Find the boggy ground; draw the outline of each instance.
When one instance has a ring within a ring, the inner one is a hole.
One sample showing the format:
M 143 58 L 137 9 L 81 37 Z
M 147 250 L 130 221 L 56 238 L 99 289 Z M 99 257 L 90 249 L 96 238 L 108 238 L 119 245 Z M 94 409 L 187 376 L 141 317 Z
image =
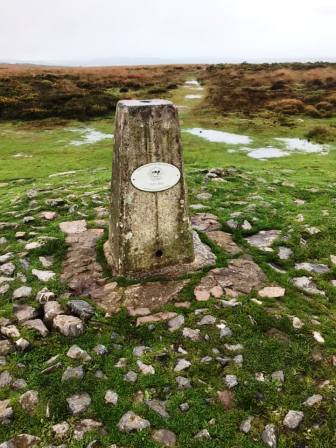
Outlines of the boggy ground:
M 136 325 L 137 319 L 124 310 L 110 317 L 90 298 L 67 296 L 68 288 L 60 279 L 67 248 L 59 223 L 85 219 L 89 228 L 106 228 L 112 145 L 111 137 L 113 117 L 83 123 L 69 122 L 59 127 L 49 123 L 7 123 L 1 125 L 1 231 L 1 367 L 0 386 L 0 447 L 44 446 L 93 447 L 158 447 L 163 445 L 182 447 L 333 447 L 335 443 L 335 388 L 336 374 L 335 309 L 336 289 L 332 282 L 336 278 L 335 257 L 335 148 L 332 143 L 325 154 L 293 152 L 286 156 L 265 161 L 251 158 L 241 144 L 214 143 L 184 131 L 192 127 L 220 130 L 250 136 L 252 149 L 273 144 L 276 137 L 302 137 L 318 122 L 325 126 L 335 125 L 335 119 L 297 117 L 294 128 L 270 122 L 259 116 L 249 119 L 233 115 L 225 118 L 202 101 L 207 92 L 194 85 L 185 85 L 169 95 L 181 108 L 181 120 L 191 211 L 195 228 L 217 256 L 216 266 L 220 271 L 208 270 L 188 276 L 189 282 L 174 300 L 161 311 L 178 314 L 160 322 Z M 73 309 L 73 325 L 52 327 L 53 312 L 71 314 L 66 304 L 73 299 L 84 299 L 88 304 L 84 315 Z M 97 245 L 97 256 L 105 277 L 109 276 L 102 254 L 102 246 L 107 236 L 106 232 Z M 39 333 L 23 323 L 44 316 L 46 327 L 39 321 Z M 48 320 L 42 311 L 47 300 L 53 303 Z M 271 241 L 258 232 L 272 230 Z M 120 288 L 129 285 L 124 279 L 117 279 Z M 54 294 L 37 294 L 45 287 Z M 263 242 L 258 248 L 250 243 Z M 65 336 L 69 328 L 74 336 Z M 185 98 L 191 94 L 202 98 Z

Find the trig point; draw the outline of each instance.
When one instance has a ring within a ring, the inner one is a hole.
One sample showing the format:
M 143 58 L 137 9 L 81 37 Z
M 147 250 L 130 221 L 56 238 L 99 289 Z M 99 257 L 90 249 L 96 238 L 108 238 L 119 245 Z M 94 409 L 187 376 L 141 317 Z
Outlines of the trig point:
M 171 266 L 192 263 L 194 259 L 193 237 L 191 232 L 187 210 L 187 198 L 183 164 L 182 149 L 177 109 L 170 101 L 160 100 L 128 100 L 119 102 L 117 106 L 115 140 L 113 160 L 109 239 L 104 248 L 106 257 L 112 269 L 113 274 L 133 278 L 157 275 L 166 267 Z

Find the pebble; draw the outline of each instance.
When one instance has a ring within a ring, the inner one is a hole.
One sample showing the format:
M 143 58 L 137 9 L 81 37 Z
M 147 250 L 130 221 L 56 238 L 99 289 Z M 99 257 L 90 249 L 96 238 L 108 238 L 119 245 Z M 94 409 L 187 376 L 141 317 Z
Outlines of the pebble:
M 177 382 L 178 389 L 187 389 L 191 388 L 191 383 L 189 379 L 182 376 L 178 376 L 177 378 L 176 376 L 176 384 Z
M 63 382 L 75 379 L 75 380 L 82 379 L 84 376 L 84 371 L 82 366 L 71 368 L 73 367 L 67 367 L 62 376 L 62 382 Z
M 240 431 L 245 433 L 246 434 L 250 432 L 252 425 L 251 425 L 254 418 L 253 416 L 250 416 L 245 419 L 245 420 L 241 422 L 240 427 Z
M 200 330 L 198 329 L 193 329 L 186 327 L 185 327 L 182 332 L 182 333 L 184 337 L 192 340 L 193 341 L 198 341 L 200 338 Z
M 72 359 L 81 360 L 82 362 L 86 362 L 91 361 L 92 358 L 91 357 L 86 351 L 82 349 L 77 345 L 72 345 L 74 346 L 71 346 L 67 353 L 67 356 Z
M 118 399 L 119 398 L 117 393 L 115 391 L 111 390 L 107 390 L 105 394 L 104 399 L 106 404 L 117 405 Z
M 178 360 L 176 365 L 174 369 L 175 372 L 179 372 L 189 368 L 191 366 L 191 362 L 188 362 L 190 361 L 183 359 L 179 359 L 181 360 Z
M 238 383 L 238 381 L 236 375 L 226 375 L 224 379 L 224 380 L 226 384 L 229 388 L 230 389 L 234 388 Z
M 150 375 L 155 374 L 155 370 L 153 366 L 152 365 L 148 365 L 144 363 L 139 360 L 137 360 L 137 363 L 138 367 L 142 374 L 146 375 Z
M 82 320 L 77 317 L 73 316 L 63 315 L 57 315 L 53 321 L 53 327 L 59 331 L 59 332 L 65 336 L 69 336 L 73 337 L 80 336 L 84 331 L 84 326 Z
M 269 425 L 266 425 L 262 433 L 261 438 L 262 440 L 268 448 L 277 448 L 277 442 L 276 429 L 275 425 L 271 424 L 267 424 Z
M 184 325 L 185 319 L 183 315 L 179 315 L 168 321 L 168 327 L 171 332 L 173 332 L 179 329 Z
M 70 410 L 72 414 L 76 415 L 86 411 L 89 406 L 91 403 L 91 399 L 88 393 L 84 392 L 85 393 L 76 394 L 69 397 L 66 400 L 68 404 Z
M 172 431 L 165 429 L 161 429 L 157 430 L 154 430 L 152 434 L 153 441 L 159 444 L 167 447 L 171 447 L 175 446 L 176 442 L 176 436 Z
M 298 428 L 304 417 L 304 416 L 303 412 L 300 411 L 290 410 L 286 415 L 283 421 L 284 426 L 285 426 L 290 429 L 294 429 Z
M 140 431 L 150 427 L 150 422 L 147 420 L 137 415 L 132 411 L 129 411 L 123 415 L 117 425 L 119 431 L 129 433 L 127 432 Z
M 324 344 L 325 342 L 325 341 L 323 337 L 320 332 L 314 331 L 313 332 L 313 336 L 316 341 L 320 344 Z
M 124 377 L 124 380 L 131 383 L 135 383 L 137 381 L 137 377 L 138 377 L 137 373 L 133 371 L 130 371 L 126 373 Z
M 321 402 L 323 399 L 322 395 L 318 394 L 315 394 L 311 396 L 302 404 L 309 407 L 311 407 Z
M 263 298 L 279 298 L 284 296 L 285 294 L 285 288 L 279 287 L 266 287 L 258 291 L 258 295 Z
M 47 282 L 53 279 L 54 279 L 55 275 L 56 275 L 55 273 L 51 271 L 47 271 L 34 269 L 32 270 L 32 274 L 38 278 L 38 280 L 42 281 L 43 282 Z

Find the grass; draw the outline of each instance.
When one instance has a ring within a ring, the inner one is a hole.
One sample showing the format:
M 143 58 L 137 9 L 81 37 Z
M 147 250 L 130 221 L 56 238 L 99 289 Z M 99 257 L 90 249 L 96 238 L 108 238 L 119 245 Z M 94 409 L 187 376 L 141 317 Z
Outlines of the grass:
M 153 328 L 134 326 L 134 320 L 123 311 L 108 319 L 99 308 L 82 336 L 71 340 L 53 332 L 43 340 L 31 331 L 20 329 L 22 335 L 32 342 L 32 351 L 8 355 L 8 365 L 0 368 L 26 380 L 30 389 L 39 391 L 39 405 L 32 417 L 23 412 L 18 402 L 20 392 L 5 388 L 0 389 L 0 399 L 10 398 L 15 412 L 12 424 L 0 426 L 0 442 L 23 432 L 39 435 L 45 443 L 55 443 L 50 426 L 65 420 L 74 426 L 79 417 L 70 416 L 65 398 L 75 393 L 87 391 L 93 400 L 84 417 L 102 421 L 106 430 L 106 435 L 88 433 L 82 441 L 65 439 L 70 447 L 86 447 L 90 441 L 99 438 L 103 447 L 112 445 L 153 448 L 157 446 L 151 439 L 150 430 L 135 434 L 121 434 L 115 425 L 126 411 L 132 410 L 150 421 L 153 428 L 165 428 L 176 432 L 178 447 L 263 448 L 260 436 L 265 424 L 274 423 L 278 430 L 278 448 L 327 448 L 335 446 L 336 413 L 334 403 L 336 372 L 330 360 L 336 349 L 335 333 L 336 289 L 329 284 L 336 274 L 336 268 L 331 265 L 331 274 L 313 277 L 318 286 L 326 291 L 326 297 L 307 297 L 292 285 L 291 279 L 298 275 L 293 262 L 314 261 L 330 264 L 329 257 L 335 253 L 336 234 L 335 187 L 336 151 L 332 143 L 328 155 L 298 154 L 265 162 L 249 158 L 243 151 L 228 152 L 233 146 L 210 142 L 182 132 L 190 203 L 197 203 L 196 195 L 203 190 L 212 193 L 207 209 L 218 216 L 224 230 L 228 230 L 226 222 L 233 212 L 243 212 L 238 221 L 248 220 L 254 227 L 248 233 L 238 229 L 233 232 L 234 239 L 266 273 L 270 284 L 275 283 L 286 288 L 286 296 L 281 300 L 265 299 L 260 306 L 249 299 L 257 297 L 255 291 L 240 299 L 241 306 L 233 309 L 223 308 L 214 300 L 200 304 L 194 300 L 193 288 L 200 280 L 202 273 L 192 275 L 190 283 L 182 292 L 180 298 L 191 302 L 191 308 L 177 310 L 185 316 L 185 326 L 195 329 L 202 315 L 195 315 L 195 310 L 207 307 L 206 313 L 226 322 L 233 332 L 233 337 L 220 339 L 216 326 L 201 327 L 202 339 L 196 343 L 182 337 L 181 330 L 171 334 L 163 322 Z M 29 269 L 25 273 L 16 257 L 17 269 L 26 275 L 34 294 L 43 287 L 30 273 L 31 268 L 41 268 L 38 256 L 54 254 L 57 279 L 46 285 L 59 296 L 67 289 L 58 279 L 66 249 L 63 235 L 58 228 L 58 222 L 86 217 L 91 227 L 95 226 L 95 207 L 108 205 L 112 144 L 110 139 L 91 145 L 71 146 L 70 142 L 78 137 L 68 129 L 86 126 L 108 133 L 113 133 L 113 116 L 84 123 L 73 121 L 57 125 L 51 121 L 36 123 L 13 122 L 0 124 L 0 214 L 2 223 L 17 223 L 16 229 L 4 228 L 0 233 L 9 241 L 0 251 L 22 253 L 23 245 L 15 239 L 15 231 L 37 232 L 38 236 L 30 235 L 30 241 L 41 235 L 57 238 L 29 254 Z M 177 105 L 189 106 L 180 113 L 182 128 L 203 127 L 250 135 L 255 148 L 271 144 L 273 137 L 302 137 L 317 125 L 330 126 L 336 124 L 335 118 L 316 119 L 304 117 L 304 121 L 293 118 L 289 127 L 260 114 L 250 119 L 233 114 L 224 117 L 200 100 L 184 99 L 191 89 L 180 87 L 169 95 Z M 275 252 L 261 252 L 248 246 L 244 237 L 266 229 L 280 229 L 282 233 L 280 244 L 290 247 L 294 253 L 293 260 L 280 262 Z M 84 365 L 86 375 L 82 381 L 60 382 L 65 366 L 80 365 L 65 355 L 73 343 L 90 352 L 93 361 Z M 155 366 L 156 374 L 148 376 L 140 375 L 133 386 L 122 378 L 129 369 L 139 372 L 132 351 L 138 345 L 151 346 L 141 361 Z M 232 363 L 224 369 L 216 362 L 200 363 L 204 356 L 215 357 L 213 349 L 217 349 L 221 356 L 233 356 L 225 349 L 224 343 L 243 344 L 243 367 Z M 192 367 L 184 373 L 192 382 L 192 389 L 178 390 L 173 369 L 180 356 L 176 350 L 180 345 L 189 353 L 183 356 L 192 362 Z M 226 411 L 217 399 L 217 391 L 225 389 L 223 377 L 227 374 L 236 374 L 240 383 L 234 390 L 234 406 Z M 168 420 L 161 418 L 143 402 L 135 403 L 134 396 L 140 389 L 147 398 L 167 399 Z M 45 200 L 60 197 L 66 200 L 56 221 L 49 223 L 38 218 L 39 211 L 50 209 Z M 206 168 L 236 166 L 223 183 L 206 181 L 200 170 Z M 306 418 L 297 431 L 286 430 L 281 423 L 289 409 L 303 410 Z M 22 283 L 16 279 L 8 293 L 0 297 L 1 316 L 12 317 L 12 291 Z M 46 375 L 41 373 L 47 360 L 58 353 L 62 368 Z M 112 407 L 103 403 L 106 389 L 115 390 L 119 395 L 118 406 Z M 321 393 L 324 399 L 318 407 L 306 408 L 301 404 L 314 393 Z M 255 416 L 249 435 L 239 432 L 240 422 L 249 415 Z M 231 257 L 213 244 L 217 257 L 217 267 L 225 266 Z M 267 332 L 274 327 L 287 336 L 287 343 L 270 337 Z M 283 385 L 270 380 L 270 375 L 277 370 L 284 370 L 285 380 Z M 97 356 L 91 351 L 98 344 L 107 345 L 109 355 Z M 207 428 L 212 440 L 194 440 L 195 433 Z M 306 324 L 301 330 L 293 330 L 291 318 L 294 314 Z M 318 345 L 312 337 L 312 330 L 320 331 L 325 339 L 325 345 Z M 269 267 L 269 262 L 275 262 L 287 271 L 280 275 Z M 307 235 L 305 225 L 318 227 L 322 232 L 312 236 Z M 39 191 L 31 205 L 25 193 L 33 188 Z M 119 369 L 114 366 L 121 357 L 127 358 L 127 369 Z M 34 224 L 22 224 L 22 218 L 27 215 L 35 216 Z M 182 402 L 189 402 L 190 410 L 184 414 L 178 407 Z M 53 174 L 74 170 L 74 174 L 62 177 L 48 177 Z M 263 372 L 267 379 L 264 383 L 255 379 L 256 372 Z M 108 379 L 96 379 L 95 372 L 100 368 Z M 313 360 L 312 353 L 321 351 L 322 361 Z M 301 223 L 296 220 L 297 214 L 304 214 L 305 221 Z M 331 382 L 322 389 L 318 387 L 325 379 Z M 296 205 L 295 199 L 305 200 L 304 205 Z M 172 303 L 164 309 L 177 311 Z M 320 325 L 313 324 L 312 317 L 319 319 Z M 14 158 L 19 152 L 28 157 Z M 102 260 L 100 242 L 97 253 Z M 205 235 L 200 236 L 209 243 Z

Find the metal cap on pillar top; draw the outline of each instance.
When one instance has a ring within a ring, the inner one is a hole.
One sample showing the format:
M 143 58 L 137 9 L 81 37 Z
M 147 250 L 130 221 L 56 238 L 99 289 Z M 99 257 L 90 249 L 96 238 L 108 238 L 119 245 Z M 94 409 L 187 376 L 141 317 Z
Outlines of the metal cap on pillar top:
M 117 106 L 115 140 L 113 158 L 109 238 L 104 247 L 106 258 L 112 269 L 113 274 L 133 278 L 156 275 L 163 269 L 170 266 L 192 263 L 194 259 L 194 249 L 187 208 L 187 198 L 179 124 L 177 108 L 170 101 L 153 99 L 155 100 L 131 100 L 119 101 Z

